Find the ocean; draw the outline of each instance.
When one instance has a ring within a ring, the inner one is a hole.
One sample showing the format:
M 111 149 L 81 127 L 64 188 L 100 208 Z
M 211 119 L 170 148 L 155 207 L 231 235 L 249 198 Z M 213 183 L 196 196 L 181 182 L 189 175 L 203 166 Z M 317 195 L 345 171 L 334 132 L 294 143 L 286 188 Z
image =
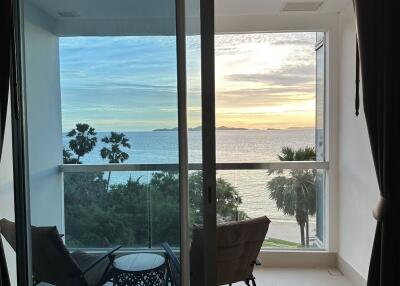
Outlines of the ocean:
M 217 130 L 216 135 L 217 163 L 239 163 L 280 161 L 277 156 L 284 145 L 294 148 L 310 146 L 315 147 L 315 129 L 303 129 L 267 130 Z M 217 177 L 223 178 L 237 188 L 238 192 L 242 198 L 240 209 L 246 212 L 249 217 L 254 217 L 265 215 L 276 221 L 294 221 L 294 217 L 287 216 L 277 209 L 274 201 L 270 199 L 266 186 L 269 178 L 267 170 L 239 170 L 235 171 L 217 171 Z M 129 159 L 123 163 L 139 164 L 148 163 L 163 164 L 178 163 L 178 133 L 174 131 L 150 131 L 146 132 L 124 132 L 132 148 L 123 150 L 129 154 Z M 201 131 L 189 131 L 189 163 L 201 163 L 202 158 Z M 106 132 L 97 132 L 98 142 L 94 150 L 82 158 L 83 164 L 103 164 L 108 162 L 100 157 L 100 151 L 104 146 L 100 139 L 110 134 Z M 125 182 L 130 177 L 139 178 L 143 181 L 150 180 L 151 172 L 111 172 L 111 184 Z M 68 149 L 69 138 L 64 135 L 64 147 Z

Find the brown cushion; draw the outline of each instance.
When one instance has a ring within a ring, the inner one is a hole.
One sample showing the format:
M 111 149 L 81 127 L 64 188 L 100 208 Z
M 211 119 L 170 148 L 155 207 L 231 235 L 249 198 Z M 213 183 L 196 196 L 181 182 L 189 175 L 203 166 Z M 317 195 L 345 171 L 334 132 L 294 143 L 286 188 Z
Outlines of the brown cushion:
M 259 218 L 237 222 L 223 224 L 217 225 L 217 277 L 218 285 L 222 285 L 235 282 L 242 281 L 251 277 L 253 271 L 253 267 L 265 238 L 269 226 L 270 220 L 265 216 Z M 202 226 L 195 226 L 193 232 L 193 241 L 191 247 L 191 267 L 192 271 L 191 280 L 194 286 L 204 284 L 203 277 L 203 230 Z
M 78 266 L 71 257 L 62 240 L 56 227 L 32 227 L 32 262 L 34 277 L 40 281 L 46 282 L 57 285 L 73 285 L 70 283 L 78 283 L 79 277 L 81 272 Z
M 12 222 L 8 221 L 8 220 L 3 218 L 3 219 L 0 220 L 0 232 L 11 246 L 15 251 L 16 248 L 16 241 L 15 228 L 15 224 Z

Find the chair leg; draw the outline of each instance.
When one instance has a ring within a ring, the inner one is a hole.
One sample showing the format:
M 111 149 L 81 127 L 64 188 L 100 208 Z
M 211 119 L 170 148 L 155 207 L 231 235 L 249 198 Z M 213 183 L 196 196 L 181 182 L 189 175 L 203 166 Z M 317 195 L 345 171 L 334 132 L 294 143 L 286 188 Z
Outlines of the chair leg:
M 255 277 L 251 278 L 252 284 L 252 286 L 256 286 L 255 278 L 253 278 Z
M 247 286 L 251 286 L 250 285 L 249 279 L 247 279 L 244 281 Z

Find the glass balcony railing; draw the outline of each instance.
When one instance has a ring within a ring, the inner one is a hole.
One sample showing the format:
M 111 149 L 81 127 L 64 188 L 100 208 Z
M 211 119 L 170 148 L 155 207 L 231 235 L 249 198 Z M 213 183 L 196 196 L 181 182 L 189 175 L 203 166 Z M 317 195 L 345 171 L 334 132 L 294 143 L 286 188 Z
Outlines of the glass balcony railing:
M 220 201 L 217 202 L 218 218 L 221 222 L 228 220 L 243 220 L 267 215 L 271 222 L 263 247 L 268 248 L 300 249 L 305 248 L 323 248 L 324 220 L 324 185 L 325 171 L 313 169 L 285 169 L 283 170 L 225 170 L 217 172 L 217 181 L 222 189 L 228 187 L 234 188 L 236 200 L 234 207 L 231 201 L 224 197 L 224 190 L 219 190 L 217 196 Z M 227 207 L 237 210 L 235 214 L 231 216 L 224 215 Z
M 180 230 L 179 223 L 179 189 L 178 174 L 174 172 L 135 171 L 137 172 L 76 172 L 64 174 L 65 241 L 67 246 L 73 248 L 100 248 L 115 244 L 120 244 L 128 248 L 150 248 L 159 246 L 167 240 L 172 246 L 179 245 Z
M 127 248 L 157 248 L 164 242 L 178 247 L 180 243 L 179 196 L 178 164 L 108 164 L 106 165 L 64 165 L 60 167 L 64 175 L 64 207 L 65 237 L 66 245 L 71 248 L 102 248 L 114 244 L 120 244 Z M 271 248 L 299 249 L 306 248 L 324 248 L 324 212 L 325 172 L 328 168 L 328 162 L 273 162 L 269 163 L 225 163 L 217 164 L 217 223 L 253 218 L 265 215 L 272 220 L 263 248 Z M 190 224 L 202 224 L 202 181 L 201 164 L 190 164 L 189 183 Z

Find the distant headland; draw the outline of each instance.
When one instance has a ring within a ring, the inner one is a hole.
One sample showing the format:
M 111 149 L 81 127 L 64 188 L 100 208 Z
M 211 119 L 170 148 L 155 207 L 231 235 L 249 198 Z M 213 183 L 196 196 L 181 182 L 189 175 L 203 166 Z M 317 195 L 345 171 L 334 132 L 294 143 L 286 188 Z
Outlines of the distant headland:
M 253 130 L 251 129 L 243 128 L 233 127 L 219 126 L 221 127 L 217 127 L 216 130 Z M 155 129 L 151 131 L 178 131 L 178 128 L 176 127 L 174 128 L 165 128 Z M 189 131 L 200 131 L 202 130 L 202 126 L 196 126 L 198 127 L 188 128 Z
M 313 127 L 296 127 L 282 128 L 284 129 L 278 128 L 274 128 L 258 129 L 254 129 L 235 127 L 220 126 L 215 129 L 217 130 L 228 130 L 233 131 L 254 130 L 264 131 L 267 130 L 289 130 L 306 129 L 315 128 Z M 178 128 L 176 127 L 174 128 L 162 128 L 151 130 L 154 131 L 178 131 Z M 200 131 L 202 130 L 202 126 L 198 126 L 196 127 L 188 128 L 189 131 Z

